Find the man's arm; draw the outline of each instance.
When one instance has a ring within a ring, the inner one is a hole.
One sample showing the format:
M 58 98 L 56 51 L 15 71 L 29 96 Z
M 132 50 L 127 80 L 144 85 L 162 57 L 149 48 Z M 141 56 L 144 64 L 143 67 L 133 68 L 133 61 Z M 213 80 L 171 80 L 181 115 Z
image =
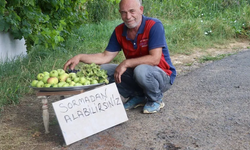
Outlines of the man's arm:
M 149 51 L 149 55 L 142 56 L 142 57 L 127 59 L 120 63 L 116 69 L 114 76 L 115 80 L 117 83 L 121 83 L 121 76 L 127 69 L 128 68 L 133 68 L 141 64 L 146 64 L 154 66 L 158 65 L 160 61 L 162 54 L 162 48 L 156 48 Z
M 64 65 L 63 69 L 66 70 L 68 66 L 71 70 L 73 70 L 78 63 L 81 62 L 89 64 L 92 63 L 99 64 L 103 64 L 108 63 L 114 59 L 119 52 L 110 52 L 106 50 L 105 51 L 101 53 L 91 54 L 79 54 L 73 57 L 67 61 Z
M 122 63 L 126 68 L 133 68 L 141 64 L 146 64 L 154 66 L 158 65 L 160 61 L 162 54 L 162 48 L 157 48 L 153 49 L 149 51 L 149 55 L 142 56 L 137 58 L 133 58 L 124 60 Z

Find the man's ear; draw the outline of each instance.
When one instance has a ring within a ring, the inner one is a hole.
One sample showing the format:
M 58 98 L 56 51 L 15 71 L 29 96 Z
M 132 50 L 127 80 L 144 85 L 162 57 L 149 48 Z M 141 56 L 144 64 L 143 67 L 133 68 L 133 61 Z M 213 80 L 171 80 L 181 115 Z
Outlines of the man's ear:
M 143 14 L 144 8 L 145 7 L 141 6 L 140 7 L 141 14 Z

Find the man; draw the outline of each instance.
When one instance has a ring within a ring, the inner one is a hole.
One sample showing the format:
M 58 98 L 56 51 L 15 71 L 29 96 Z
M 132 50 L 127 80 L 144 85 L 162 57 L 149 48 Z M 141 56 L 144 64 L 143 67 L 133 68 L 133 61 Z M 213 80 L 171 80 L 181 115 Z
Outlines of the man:
M 157 112 L 164 107 L 164 102 L 162 101 L 163 95 L 172 85 L 176 76 L 176 70 L 172 64 L 166 42 L 164 28 L 161 22 L 157 19 L 147 17 L 143 15 L 143 7 L 141 4 L 141 0 L 121 0 L 119 5 L 121 17 L 124 22 L 116 27 L 110 39 L 108 46 L 104 52 L 95 54 L 80 54 L 75 56 L 67 61 L 64 66 L 64 70 L 68 68 L 73 69 L 79 62 L 100 64 L 102 69 L 107 70 L 110 82 L 116 82 L 119 92 L 124 98 L 128 98 L 128 101 L 124 103 L 125 110 L 128 110 L 139 106 L 143 106 L 143 113 L 153 113 Z M 122 49 L 126 59 L 119 64 L 107 64 L 115 58 L 121 49 Z

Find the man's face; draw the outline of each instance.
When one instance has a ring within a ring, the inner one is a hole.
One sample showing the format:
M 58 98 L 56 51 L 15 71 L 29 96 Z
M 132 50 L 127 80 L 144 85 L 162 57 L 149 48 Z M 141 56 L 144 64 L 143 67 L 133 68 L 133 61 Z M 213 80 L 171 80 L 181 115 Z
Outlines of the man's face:
M 122 0 L 120 4 L 120 9 L 119 11 L 121 15 L 121 17 L 125 24 L 128 28 L 134 28 L 140 25 L 142 18 L 143 10 L 143 6 L 140 6 L 139 2 L 136 0 Z

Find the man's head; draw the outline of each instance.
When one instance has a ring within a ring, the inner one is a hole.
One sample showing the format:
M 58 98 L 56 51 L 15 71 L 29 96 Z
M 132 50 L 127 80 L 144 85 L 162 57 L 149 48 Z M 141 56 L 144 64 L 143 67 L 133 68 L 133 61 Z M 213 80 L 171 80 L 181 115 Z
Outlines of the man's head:
M 119 11 L 121 15 L 121 17 L 125 24 L 128 28 L 135 28 L 139 26 L 140 26 L 142 19 L 143 10 L 142 1 L 140 0 L 121 0 L 119 6 L 120 7 Z

